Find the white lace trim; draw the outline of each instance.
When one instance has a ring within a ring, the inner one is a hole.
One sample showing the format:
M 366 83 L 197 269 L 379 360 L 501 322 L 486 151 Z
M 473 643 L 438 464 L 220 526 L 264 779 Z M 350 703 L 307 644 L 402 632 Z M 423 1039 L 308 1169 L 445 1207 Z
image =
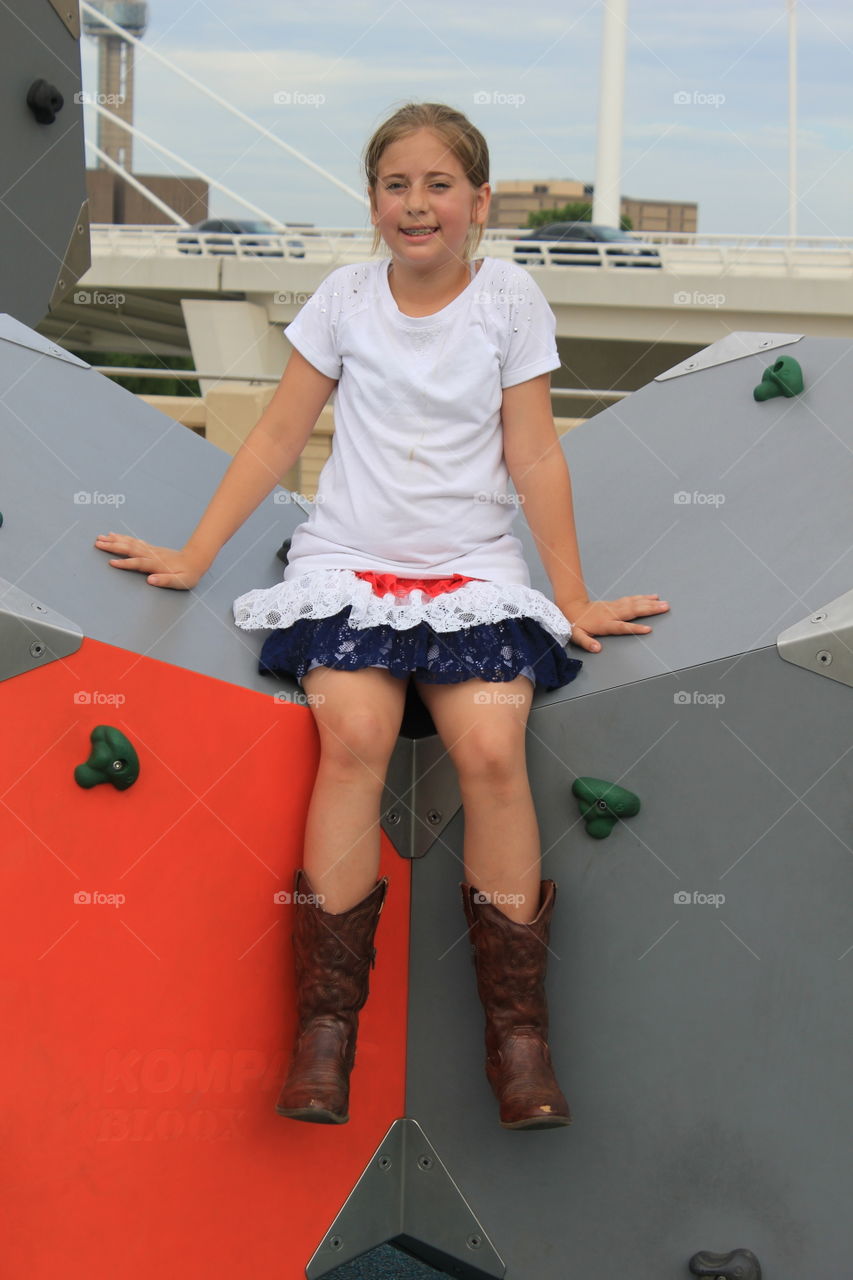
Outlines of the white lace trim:
M 245 630 L 286 628 L 301 619 L 316 619 L 332 616 L 352 604 L 349 625 L 357 629 L 387 624 L 398 630 L 406 630 L 425 620 L 438 632 L 454 631 L 476 625 L 523 617 L 534 619 L 563 647 L 569 642 L 572 625 L 558 608 L 539 591 L 519 584 L 475 581 L 433 598 L 417 588 L 401 599 L 389 592 L 383 598 L 375 594 L 371 583 L 357 577 L 351 569 L 314 570 L 288 582 L 283 581 L 270 588 L 251 590 L 235 600 L 232 605 L 236 625 Z

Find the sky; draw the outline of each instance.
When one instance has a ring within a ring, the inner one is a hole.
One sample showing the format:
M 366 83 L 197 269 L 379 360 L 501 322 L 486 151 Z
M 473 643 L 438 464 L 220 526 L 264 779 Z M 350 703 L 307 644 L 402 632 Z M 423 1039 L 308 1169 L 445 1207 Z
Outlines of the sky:
M 401 0 L 320 0 L 310 5 L 270 0 L 149 0 L 149 22 L 144 41 L 358 193 L 365 191 L 359 158 L 376 126 L 407 101 L 441 101 L 462 110 L 488 139 L 493 189 L 499 179 L 575 179 L 594 183 L 603 0 L 542 0 L 527 7 L 501 0 L 437 0 L 417 5 Z M 698 202 L 701 233 L 788 234 L 788 44 L 786 2 L 754 3 L 724 0 L 692 9 L 682 0 L 631 0 L 628 12 L 621 193 L 630 197 Z M 137 48 L 135 123 L 140 129 L 283 221 L 352 228 L 370 225 L 363 204 Z M 801 236 L 853 236 L 853 8 L 844 0 L 797 0 L 798 196 L 797 232 Z M 133 167 L 137 173 L 181 173 L 184 169 L 136 140 Z M 83 90 L 97 91 L 95 40 L 82 37 Z M 210 215 L 256 216 L 212 188 Z M 87 137 L 96 140 L 96 112 L 86 108 Z

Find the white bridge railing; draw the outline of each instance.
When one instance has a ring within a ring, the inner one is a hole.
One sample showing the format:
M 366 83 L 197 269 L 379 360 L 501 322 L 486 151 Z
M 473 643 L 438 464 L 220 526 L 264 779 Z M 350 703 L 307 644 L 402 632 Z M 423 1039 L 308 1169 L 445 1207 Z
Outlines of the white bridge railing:
M 170 258 L 232 256 L 249 259 L 271 258 L 333 266 L 371 258 L 372 232 L 353 228 L 285 226 L 268 236 L 257 233 L 238 235 L 204 232 L 171 226 L 94 224 L 91 229 L 92 259 L 109 256 Z M 663 270 L 674 275 L 797 276 L 842 279 L 853 275 L 853 237 L 800 237 L 670 232 L 635 232 L 635 239 L 658 249 Z M 527 241 L 519 247 L 518 238 L 530 234 L 528 229 L 488 228 L 482 239 L 490 256 L 513 259 L 516 248 L 523 249 L 527 267 L 542 269 L 530 260 L 538 248 L 542 254 L 541 268 L 590 264 L 591 255 L 602 267 L 631 266 L 630 259 L 618 254 L 619 242 L 581 242 Z M 549 260 L 548 250 L 557 246 L 560 261 Z M 648 266 L 649 258 L 635 264 Z

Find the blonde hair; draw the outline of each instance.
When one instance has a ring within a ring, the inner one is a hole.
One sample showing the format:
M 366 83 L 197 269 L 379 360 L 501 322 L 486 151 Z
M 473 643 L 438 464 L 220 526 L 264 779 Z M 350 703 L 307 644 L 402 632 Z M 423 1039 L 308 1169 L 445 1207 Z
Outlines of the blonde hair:
M 438 135 L 458 161 L 469 183 L 476 189 L 489 181 L 489 151 L 485 138 L 463 113 L 445 104 L 408 102 L 398 110 L 376 129 L 365 148 L 363 160 L 367 188 L 372 210 L 376 210 L 375 192 L 378 180 L 379 161 L 386 148 L 422 128 L 428 128 Z M 462 256 L 467 261 L 476 250 L 482 238 L 484 226 L 472 222 L 462 249 Z M 371 254 L 376 254 L 382 239 L 380 229 L 374 225 Z

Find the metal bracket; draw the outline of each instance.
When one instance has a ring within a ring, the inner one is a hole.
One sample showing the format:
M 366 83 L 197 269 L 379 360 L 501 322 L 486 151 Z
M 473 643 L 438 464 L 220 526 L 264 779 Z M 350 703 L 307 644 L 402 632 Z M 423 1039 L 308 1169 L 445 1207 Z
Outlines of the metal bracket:
M 88 363 L 60 347 L 7 313 L 0 313 L 0 341 L 6 341 L 14 344 L 86 369 L 91 368 Z
M 25 673 L 76 652 L 82 644 L 83 633 L 77 625 L 24 592 L 7 580 L 0 578 L 0 681 Z
M 390 1242 L 409 1254 L 460 1280 L 501 1280 L 507 1269 L 455 1182 L 416 1121 L 403 1118 L 394 1122 L 306 1267 L 307 1280 L 318 1280 L 342 1265 L 380 1245 Z
M 420 858 L 426 854 L 462 805 L 457 772 L 438 735 L 414 739 L 399 738 L 388 766 L 381 806 L 381 826 L 402 858 Z
M 90 222 L 88 198 L 82 203 L 67 243 L 48 306 L 48 313 L 58 307 L 65 297 L 91 266 Z
M 69 33 L 74 39 L 79 40 L 81 35 L 81 27 L 79 11 L 79 0 L 47 0 L 65 26 Z
M 806 618 L 783 631 L 777 638 L 777 650 L 782 659 L 853 688 L 853 590 L 830 602 Z
M 778 347 L 791 344 L 802 339 L 804 334 L 775 333 L 744 331 L 735 331 L 664 372 L 656 376 L 655 381 L 663 381 L 727 363 L 751 355 L 760 354 Z

